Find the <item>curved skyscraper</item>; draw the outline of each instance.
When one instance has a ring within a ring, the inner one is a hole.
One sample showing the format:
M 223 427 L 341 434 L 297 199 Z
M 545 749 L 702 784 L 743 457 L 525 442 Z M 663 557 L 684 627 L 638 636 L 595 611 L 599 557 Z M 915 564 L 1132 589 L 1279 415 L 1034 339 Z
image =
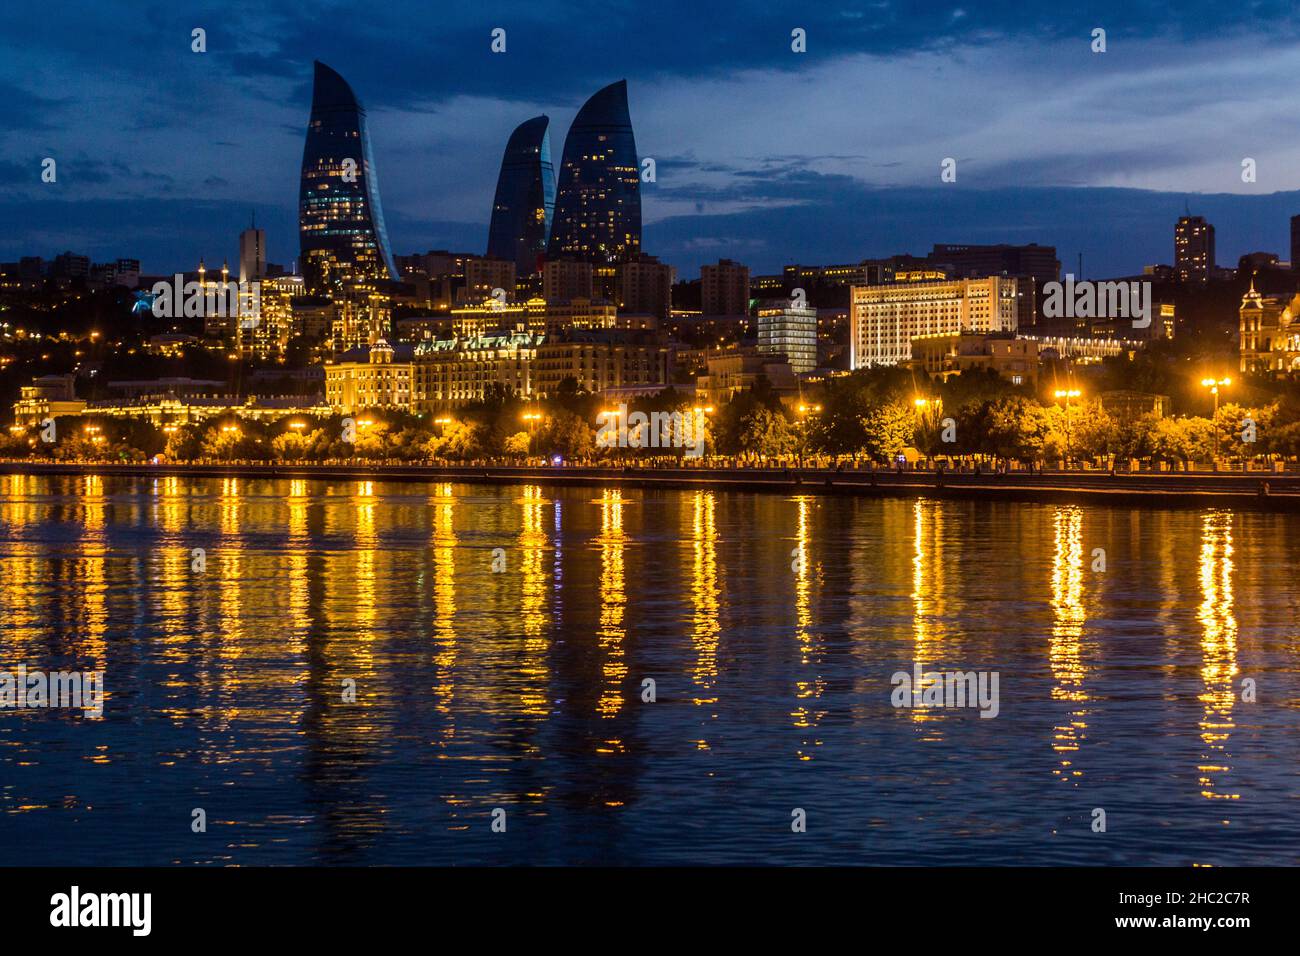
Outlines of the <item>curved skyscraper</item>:
M 556 189 L 548 132 L 549 117 L 543 115 L 526 121 L 514 130 L 505 149 L 495 194 L 486 257 L 516 262 L 516 275 L 521 278 L 538 272 L 545 253 L 554 210 Z
M 625 261 L 639 252 L 641 243 L 641 220 L 639 166 L 627 100 L 626 81 L 619 81 L 598 91 L 584 105 L 574 120 L 565 141 L 556 199 L 554 220 L 548 246 L 548 259 L 579 259 L 603 266 Z
M 365 121 L 365 111 L 344 78 L 318 60 L 315 64 L 313 100 L 302 160 L 300 194 L 300 266 L 307 288 L 316 293 L 337 290 L 348 279 L 397 279 L 384 224 L 375 167 Z

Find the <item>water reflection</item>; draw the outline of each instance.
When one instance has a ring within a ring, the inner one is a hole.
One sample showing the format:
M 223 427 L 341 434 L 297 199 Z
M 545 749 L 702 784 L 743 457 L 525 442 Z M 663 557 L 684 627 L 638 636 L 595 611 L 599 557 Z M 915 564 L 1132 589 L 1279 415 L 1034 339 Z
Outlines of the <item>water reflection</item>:
M 616 489 L 606 489 L 601 496 L 601 534 L 599 540 L 601 555 L 600 595 L 601 608 L 597 642 L 603 657 L 602 672 L 604 685 L 596 708 L 602 717 L 609 718 L 618 714 L 623 705 L 623 684 L 627 674 L 623 645 L 626 633 L 623 622 L 627 603 L 624 556 L 623 501 Z M 623 746 L 618 739 L 606 740 L 606 747 L 618 751 Z
M 1086 614 L 1082 601 L 1083 577 L 1082 508 L 1071 506 L 1056 509 L 1054 516 L 1054 548 L 1051 580 L 1053 619 L 1049 654 L 1053 683 L 1051 697 L 1071 704 L 1065 720 L 1054 727 L 1052 747 L 1059 757 L 1059 765 L 1052 770 L 1056 777 L 1077 784 L 1084 773 L 1077 765 L 1077 755 L 1087 734 L 1087 708 L 1082 706 L 1089 698 L 1084 686 L 1085 679 L 1091 668 L 1088 661 L 1094 649 L 1090 647 L 1085 651 L 1083 637 Z
M 691 538 L 692 549 L 691 586 L 691 636 L 696 651 L 692 676 L 697 689 L 694 701 L 697 705 L 713 705 L 718 699 L 711 693 L 717 674 L 718 637 L 722 628 L 718 619 L 720 603 L 717 557 L 716 494 L 708 491 L 695 491 L 691 498 L 692 515 Z
M 687 492 L 227 479 L 0 478 L 0 650 L 5 661 L 105 667 L 110 703 L 103 720 L 0 712 L 0 850 L 65 863 L 880 862 L 1233 863 L 1240 849 L 1223 835 L 1253 837 L 1253 862 L 1288 862 L 1300 835 L 1286 795 L 1296 791 L 1300 677 L 1292 623 L 1297 589 L 1276 545 L 1300 537 L 1300 519 L 1265 515 Z M 950 709 L 891 709 L 889 676 L 905 658 L 927 670 L 999 668 L 1003 706 L 995 721 Z M 1137 802 L 1123 844 L 1045 835 L 1043 819 L 1083 819 L 1120 780 Z M 791 806 L 836 807 L 837 823 L 792 847 L 781 831 Z M 222 821 L 204 841 L 158 826 L 181 806 L 205 806 Z M 1270 693 L 1248 708 L 1236 699 L 1245 662 Z M 1104 546 L 1117 558 L 1108 574 L 1089 574 L 1090 548 Z M 507 808 L 512 839 L 492 835 L 488 815 Z M 1232 828 L 1206 809 L 1205 799 L 1232 800 Z M 657 677 L 657 702 L 638 699 L 642 675 Z
M 1240 799 L 1240 793 L 1223 788 L 1224 779 L 1231 769 L 1228 742 L 1234 726 L 1233 713 L 1236 697 L 1234 679 L 1237 674 L 1237 623 L 1234 614 L 1232 513 L 1216 512 L 1203 516 L 1199 572 L 1202 601 L 1197 612 L 1201 627 L 1201 678 L 1204 688 L 1199 697 L 1204 709 L 1200 725 L 1203 747 L 1202 760 L 1199 766 L 1201 793 L 1207 799 Z
M 820 643 L 812 627 L 812 557 L 809 552 L 810 540 L 810 512 L 815 506 L 815 499 L 805 496 L 796 499 L 797 513 L 797 525 L 793 563 L 795 582 L 795 636 L 799 651 L 799 674 L 795 683 L 795 694 L 798 704 L 791 715 L 795 727 L 804 731 L 815 730 L 827 713 L 818 703 L 826 689 L 826 680 L 820 657 Z M 809 748 L 820 746 L 822 741 L 814 735 L 804 735 L 797 752 L 800 760 L 813 759 Z
M 947 508 L 938 502 L 919 499 L 911 504 L 913 519 L 912 548 L 912 591 L 913 667 L 922 675 L 918 685 L 912 688 L 914 695 L 922 694 L 935 680 L 925 676 L 941 670 L 938 658 L 943 632 L 942 620 L 945 591 L 944 520 Z M 918 723 L 933 721 L 937 724 L 930 729 L 926 739 L 939 740 L 943 735 L 936 721 L 945 714 L 941 709 L 913 706 L 906 711 Z

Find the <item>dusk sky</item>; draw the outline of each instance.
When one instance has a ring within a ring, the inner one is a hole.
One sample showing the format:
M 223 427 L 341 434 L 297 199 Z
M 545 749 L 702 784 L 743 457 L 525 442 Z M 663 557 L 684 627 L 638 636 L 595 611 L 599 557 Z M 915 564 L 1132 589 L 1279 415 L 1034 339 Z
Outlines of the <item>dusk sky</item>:
M 731 256 L 767 273 L 789 262 L 847 262 L 904 251 L 922 255 L 935 242 L 1053 243 L 1068 268 L 1082 251 L 1086 276 L 1127 274 L 1172 258 L 1172 225 L 1187 205 L 1216 224 L 1220 265 L 1260 248 L 1288 256 L 1288 217 L 1300 211 L 1300 111 L 1292 94 L 1300 68 L 1299 20 L 1288 3 L 927 4 L 919 3 L 714 5 L 696 2 L 439 4 L 417 3 L 99 3 L 7 4 L 0 46 L 0 260 L 72 249 L 99 259 L 132 255 L 156 273 L 237 257 L 237 234 L 253 213 L 268 232 L 269 259 L 288 265 L 297 257 L 296 202 L 314 58 L 345 75 L 366 106 L 392 248 L 398 255 L 438 248 L 483 253 L 500 154 L 515 124 L 547 112 L 556 162 L 570 121 L 586 95 L 626 77 L 639 155 L 656 159 L 658 182 L 644 185 L 644 247 L 693 278 L 700 262 Z M 807 30 L 807 54 L 792 53 L 789 35 L 796 26 Z M 944 157 L 958 159 L 957 183 L 939 182 Z M 1090 52 L 1092 28 L 1107 29 L 1107 53 Z M 41 160 L 56 158 L 58 183 L 41 183 Z M 206 28 L 208 53 L 190 52 L 193 28 Z M 507 53 L 490 53 L 490 32 L 507 30 Z M 1242 158 L 1257 160 L 1257 182 L 1241 182 Z

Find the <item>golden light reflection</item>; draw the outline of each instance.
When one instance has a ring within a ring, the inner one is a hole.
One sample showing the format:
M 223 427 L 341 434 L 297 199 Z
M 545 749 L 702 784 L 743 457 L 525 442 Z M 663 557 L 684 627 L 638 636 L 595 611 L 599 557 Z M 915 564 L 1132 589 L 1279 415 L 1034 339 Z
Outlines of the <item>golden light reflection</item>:
M 81 503 L 81 535 L 73 572 L 76 579 L 76 592 L 68 606 L 79 609 L 80 625 L 76 630 L 79 653 L 87 659 L 104 663 L 106 651 L 106 634 L 109 618 L 108 599 L 108 561 L 110 553 L 108 542 L 108 502 L 104 492 L 103 479 L 95 474 L 82 478 Z
M 598 644 L 603 656 L 602 673 L 603 685 L 596 709 L 604 719 L 616 716 L 623 706 L 623 686 L 628 670 L 624 657 L 625 617 L 627 600 L 625 576 L 625 534 L 623 530 L 623 502 L 617 489 L 605 489 L 601 499 L 601 534 L 598 540 L 601 551 L 600 599 L 601 605 Z M 621 741 L 606 741 L 607 749 L 622 750 Z
M 1049 662 L 1053 678 L 1052 699 L 1078 705 L 1089 700 L 1083 682 L 1090 669 L 1086 663 L 1082 641 L 1086 612 L 1082 603 L 1083 583 L 1083 563 L 1082 510 L 1075 505 L 1056 508 L 1054 515 L 1054 547 L 1051 583 L 1054 618 L 1049 651 Z M 1072 707 L 1065 720 L 1054 727 L 1052 748 L 1058 756 L 1059 765 L 1053 768 L 1053 774 L 1059 779 L 1077 784 L 1084 772 L 1076 766 L 1076 756 L 1086 735 L 1088 710 L 1080 706 Z
M 450 483 L 434 487 L 433 517 L 434 601 L 434 642 L 433 661 L 435 672 L 434 707 L 447 717 L 445 735 L 448 740 L 456 735 L 452 720 L 455 691 L 455 668 L 458 657 L 458 649 L 455 625 L 456 605 L 454 559 L 456 540 L 454 528 L 454 500 Z
M 798 500 L 798 519 L 796 535 L 795 592 L 796 639 L 800 649 L 800 664 L 806 673 L 811 668 L 811 675 L 801 677 L 795 681 L 796 698 L 801 703 L 790 713 L 794 726 L 801 729 L 816 729 L 827 712 L 814 705 L 825 691 L 826 683 L 820 672 L 819 646 L 812 633 L 811 584 L 809 518 L 813 498 L 803 497 Z M 804 748 L 820 746 L 822 741 L 814 737 L 804 739 L 798 751 L 800 760 L 811 760 L 811 754 Z
M 913 588 L 912 592 L 914 637 L 913 662 L 924 676 L 939 649 L 942 632 L 941 620 L 945 584 L 943 542 L 944 507 L 940 503 L 918 500 L 913 503 Z M 942 716 L 942 709 L 914 706 L 907 709 L 911 719 L 918 722 L 934 720 Z M 913 688 L 913 693 L 922 692 L 934 681 L 923 677 L 919 686 Z
M 712 693 L 717 677 L 718 638 L 721 628 L 718 618 L 720 592 L 718 579 L 716 529 L 716 497 L 711 491 L 696 491 L 692 499 L 693 515 L 691 537 L 693 555 L 691 588 L 692 610 L 692 640 L 697 655 L 691 676 L 698 689 L 694 702 L 698 705 L 715 704 L 718 698 Z
M 546 612 L 547 588 L 543 564 L 547 540 L 543 525 L 543 512 L 546 501 L 541 486 L 527 484 L 523 489 L 521 529 L 518 542 L 521 555 L 522 593 L 520 603 L 520 613 L 524 637 L 524 659 L 521 664 L 522 684 L 519 693 L 519 703 L 522 713 L 535 717 L 544 717 L 548 712 L 546 689 L 549 675 L 546 632 L 547 618 Z
M 1198 611 L 1198 619 L 1202 629 L 1201 646 L 1202 658 L 1201 677 L 1204 687 L 1199 699 L 1205 709 L 1199 725 L 1204 749 L 1198 771 L 1202 797 L 1209 799 L 1239 800 L 1241 794 L 1222 790 L 1223 779 L 1231 769 L 1227 745 L 1234 723 L 1233 712 L 1236 699 L 1234 681 L 1239 670 L 1237 662 L 1237 622 L 1234 614 L 1232 514 L 1224 512 L 1210 512 L 1203 517 L 1199 572 L 1202 601 Z
M 288 522 L 289 547 L 285 550 L 288 563 L 288 592 L 289 612 L 294 634 L 304 634 L 311 624 L 311 602 L 309 578 L 309 554 L 311 546 L 311 538 L 308 522 L 310 500 L 306 481 L 298 478 L 289 482 L 289 495 L 286 501 L 289 513 Z

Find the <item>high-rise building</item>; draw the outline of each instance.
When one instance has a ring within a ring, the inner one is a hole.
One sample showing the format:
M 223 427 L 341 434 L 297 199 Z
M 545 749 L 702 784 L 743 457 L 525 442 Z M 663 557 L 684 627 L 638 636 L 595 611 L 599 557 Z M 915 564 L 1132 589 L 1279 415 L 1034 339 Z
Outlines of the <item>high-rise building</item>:
M 498 296 L 497 290 L 501 290 L 507 300 L 513 300 L 516 295 L 516 264 L 514 259 L 504 260 L 476 257 L 470 257 L 464 263 L 464 283 L 462 301 L 471 302 L 480 302 L 485 298 Z
M 897 364 L 912 360 L 912 339 L 925 336 L 972 332 L 1016 331 L 1018 319 L 1017 279 L 995 276 L 986 278 L 939 281 L 897 282 L 885 285 L 853 287 L 850 317 L 850 369 Z
M 597 92 L 587 101 L 576 116 L 566 138 L 558 180 L 554 217 L 548 248 L 548 259 L 575 259 L 605 266 L 628 260 L 640 250 L 642 233 L 639 166 L 627 99 L 626 81 L 618 81 Z
M 545 263 L 543 274 L 543 298 L 548 302 L 560 302 L 578 298 L 592 299 L 593 295 L 593 268 L 590 263 L 570 260 L 550 260 Z
M 712 315 L 739 316 L 748 314 L 750 291 L 750 271 L 748 267 L 728 259 L 720 259 L 716 265 L 708 264 L 701 266 L 701 297 L 702 315 Z
M 327 66 L 316 61 L 312 107 L 303 153 L 300 193 L 300 269 L 311 293 L 336 292 L 349 279 L 397 279 L 390 252 L 363 107 L 344 78 Z
M 1175 269 L 1181 279 L 1208 279 L 1215 267 L 1215 228 L 1202 217 L 1186 215 L 1178 220 L 1175 229 Z
M 932 268 L 951 267 L 947 270 L 954 278 L 981 278 L 1000 275 L 1019 277 L 1032 277 L 1039 284 L 1060 279 L 1060 263 L 1054 246 L 1042 246 L 1032 243 L 1027 245 L 1009 245 L 935 244 L 926 259 Z
M 240 254 L 239 262 L 240 266 L 239 279 L 241 283 L 260 280 L 266 273 L 265 230 L 250 227 L 240 234 L 239 246 Z
M 788 301 L 761 303 L 757 310 L 757 348 L 760 353 L 784 355 L 796 375 L 809 372 L 816 368 L 818 359 L 817 340 L 818 323 L 816 309 L 808 306 L 794 306 Z
M 549 118 L 544 115 L 533 118 L 518 126 L 509 138 L 502 161 L 494 201 L 487 248 L 487 258 L 514 262 L 517 276 L 526 277 L 539 272 L 545 254 L 554 210 L 556 190 L 548 130 Z
M 620 298 L 623 311 L 630 313 L 643 313 L 652 315 L 666 321 L 671 310 L 673 277 L 674 271 L 672 267 L 659 261 L 657 257 L 639 254 L 620 266 Z

